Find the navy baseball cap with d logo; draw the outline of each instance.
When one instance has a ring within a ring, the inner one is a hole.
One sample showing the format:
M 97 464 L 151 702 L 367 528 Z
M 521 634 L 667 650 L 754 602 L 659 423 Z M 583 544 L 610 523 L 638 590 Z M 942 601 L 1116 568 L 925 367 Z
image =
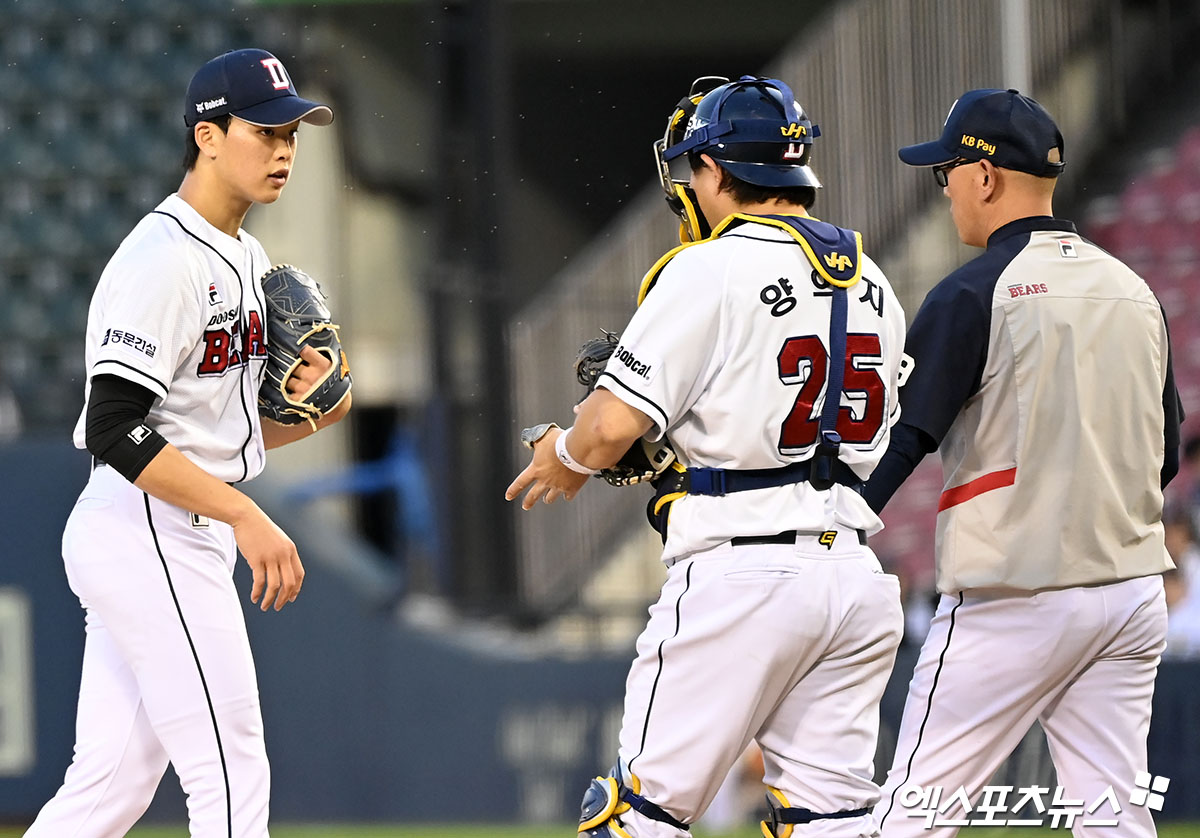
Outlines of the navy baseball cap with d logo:
M 190 127 L 201 121 L 228 114 L 253 124 L 268 127 L 285 125 L 299 119 L 317 125 L 328 125 L 333 119 L 333 111 L 326 105 L 301 98 L 281 61 L 269 52 L 259 49 L 242 49 L 228 52 L 209 61 L 194 74 L 188 87 L 185 108 L 185 124 Z
M 939 139 L 901 148 L 898 153 L 904 163 L 914 166 L 938 166 L 958 159 L 977 160 L 988 159 L 998 167 L 1045 177 L 1055 177 L 1064 169 L 1062 135 L 1051 116 L 1034 100 L 1014 90 L 978 89 L 963 94 L 952 106 Z

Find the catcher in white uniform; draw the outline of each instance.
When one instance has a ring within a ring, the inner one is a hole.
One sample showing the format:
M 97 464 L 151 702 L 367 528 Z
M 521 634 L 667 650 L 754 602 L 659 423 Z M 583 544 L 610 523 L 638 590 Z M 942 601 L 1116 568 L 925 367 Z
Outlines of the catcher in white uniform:
M 897 580 L 883 573 L 865 538 L 882 526 L 855 489 L 884 452 L 895 413 L 905 319 L 886 278 L 862 252 L 860 235 L 809 217 L 819 183 L 808 162 L 816 130 L 782 81 L 746 77 L 737 81 L 707 79 L 679 104 L 658 147 L 664 187 L 692 242 L 667 254 L 644 279 L 639 306 L 570 431 L 541 425 L 524 434 L 534 457 L 505 493 L 510 501 L 527 489 L 522 506 L 574 497 L 593 472 L 614 465 L 638 440 L 669 441 L 677 461 L 659 476 L 651 511 L 664 537 L 668 578 L 639 642 L 628 680 L 617 764 L 609 777 L 595 779 L 585 794 L 579 832 L 595 838 L 679 836 L 705 811 L 729 769 L 753 738 L 763 749 L 770 835 L 876 835 L 871 809 L 880 794 L 872 779 L 880 700 L 903 629 Z
M 1166 320 L 1151 290 L 1131 269 L 1079 236 L 1071 222 L 1051 216 L 1055 180 L 1064 165 L 1062 136 L 1050 115 L 1036 102 L 1011 90 L 969 90 L 952 107 L 939 140 L 900 149 L 901 160 L 931 169 L 947 197 L 961 241 L 987 251 L 940 282 L 928 295 L 907 334 L 906 351 L 914 363 L 902 392 L 903 419 L 893 428 L 892 444 L 863 493 L 877 512 L 926 453 L 940 448 L 945 481 L 937 516 L 937 585 L 942 598 L 912 677 L 892 768 L 878 810 L 884 836 L 950 836 L 974 817 L 951 799 L 961 789 L 974 807 L 989 780 L 1037 719 L 1045 731 L 1064 800 L 1077 802 L 1071 823 L 1075 836 L 1112 834 L 1140 838 L 1156 834 L 1149 808 L 1130 804 L 1136 775 L 1147 770 L 1146 744 L 1155 674 L 1166 634 L 1166 613 L 1161 573 L 1173 566 L 1164 546 L 1162 489 L 1177 471 L 1181 408 L 1173 377 Z M 984 800 L 1001 816 L 1016 800 Z M 942 798 L 929 812 L 935 786 Z
M 149 805 L 169 761 L 187 794 L 192 836 L 258 838 L 268 835 L 269 775 L 255 673 L 241 608 L 231 577 L 239 548 L 253 571 L 252 601 L 278 610 L 298 596 L 305 573 L 292 540 L 233 484 L 253 478 L 263 467 L 266 449 L 288 443 L 339 420 L 350 407 L 348 392 L 328 414 L 294 425 L 260 422 L 257 405 L 267 354 L 267 316 L 260 278 L 271 264 L 259 243 L 240 227 L 251 205 L 276 201 L 294 165 L 300 120 L 324 126 L 333 119 L 329 107 L 300 98 L 278 59 L 263 50 L 246 49 L 215 57 L 196 73 L 188 89 L 186 174 L 179 188 L 136 226 L 106 266 L 92 300 L 86 340 L 86 405 L 73 436 L 76 445 L 93 453 L 93 472 L 68 520 L 62 544 L 68 580 L 86 611 L 86 635 L 74 757 L 59 792 L 45 805 L 26 836 L 112 838 L 125 835 Z M 298 399 L 328 377 L 337 364 L 310 347 L 286 387 Z

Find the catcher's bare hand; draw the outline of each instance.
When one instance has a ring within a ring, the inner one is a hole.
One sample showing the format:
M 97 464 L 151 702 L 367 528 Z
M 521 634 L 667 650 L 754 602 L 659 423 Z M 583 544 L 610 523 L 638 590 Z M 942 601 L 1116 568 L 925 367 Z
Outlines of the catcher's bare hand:
M 304 570 L 294 543 L 268 516 L 256 509 L 253 514 L 233 524 L 234 535 L 239 549 L 252 569 L 253 577 L 251 601 L 258 604 L 264 612 L 273 604 L 276 612 L 298 597 L 304 578 Z
M 561 497 L 571 501 L 588 480 L 588 475 L 578 473 L 569 469 L 560 462 L 554 451 L 556 439 L 565 431 L 559 428 L 553 428 L 545 433 L 534 445 L 531 462 L 506 489 L 505 500 L 512 501 L 528 488 L 521 505 L 524 510 L 531 510 L 539 499 L 549 505 Z
M 307 396 L 322 382 L 334 363 L 324 354 L 310 346 L 306 345 L 301 348 L 299 355 L 303 362 L 296 367 L 286 383 L 286 389 L 296 400 L 302 400 Z

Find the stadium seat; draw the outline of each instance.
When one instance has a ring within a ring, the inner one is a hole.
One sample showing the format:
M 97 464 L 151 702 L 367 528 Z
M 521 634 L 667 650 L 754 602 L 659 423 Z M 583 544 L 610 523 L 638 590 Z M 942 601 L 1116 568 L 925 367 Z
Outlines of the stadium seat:
M 5 175 L 5 187 L 0 193 L 0 287 L 7 295 L 0 322 L 20 333 L 27 345 L 45 338 L 42 350 L 0 356 L 0 375 L 15 381 L 23 375 L 30 383 L 20 392 L 39 402 L 34 412 L 52 428 L 74 420 L 77 405 L 42 400 L 36 381 L 54 374 L 45 370 L 45 358 L 56 359 L 51 339 L 66 340 L 68 353 L 79 354 L 90 293 L 105 261 L 138 219 L 178 185 L 182 133 L 169 130 L 179 124 L 180 91 L 197 65 L 235 44 L 256 42 L 243 11 L 230 7 L 228 0 L 192 0 L 188 5 L 148 0 L 22 0 L 8 4 L 0 34 L 0 125 L 0 169 Z
M 1181 172 L 1185 172 L 1194 177 L 1200 178 L 1200 126 L 1194 126 L 1187 131 L 1180 140 L 1177 151 L 1177 165 Z
M 1122 208 L 1118 196 L 1105 196 L 1092 201 L 1086 209 L 1081 231 L 1086 237 L 1108 251 L 1115 249 L 1122 221 Z

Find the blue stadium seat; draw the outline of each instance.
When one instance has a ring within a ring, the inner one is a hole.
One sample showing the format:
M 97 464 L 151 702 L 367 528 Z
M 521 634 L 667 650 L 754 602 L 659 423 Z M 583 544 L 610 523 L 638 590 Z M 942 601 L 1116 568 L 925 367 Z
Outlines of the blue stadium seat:
M 21 337 L 22 351 L 0 355 L 3 374 L 24 382 L 18 392 L 29 421 L 57 429 L 74 422 L 81 393 L 71 383 L 68 400 L 48 379 L 65 377 L 69 367 L 82 365 L 82 342 L 88 302 L 103 265 L 132 226 L 179 184 L 182 147 L 181 91 L 198 65 L 224 50 L 258 42 L 244 9 L 231 7 L 231 0 L 5 0 L 0 22 L 0 146 L 0 170 L 5 176 L 0 195 L 0 289 L 7 303 L 0 307 L 0 326 Z
M 107 27 L 103 28 L 97 23 L 85 18 L 81 18 L 73 21 L 64 31 L 63 48 L 64 56 L 69 60 L 84 61 L 99 53 L 103 53 L 107 46 Z
M 46 141 L 11 130 L 8 137 L 0 144 L 0 171 L 4 172 L 6 178 L 21 178 L 34 179 L 42 177 L 56 166 L 57 162 Z
M 9 106 L 19 106 L 34 102 L 38 95 L 40 89 L 17 61 L 9 63 L 0 62 L 0 101 Z M 7 43 L 0 43 L 0 49 L 7 48 Z

